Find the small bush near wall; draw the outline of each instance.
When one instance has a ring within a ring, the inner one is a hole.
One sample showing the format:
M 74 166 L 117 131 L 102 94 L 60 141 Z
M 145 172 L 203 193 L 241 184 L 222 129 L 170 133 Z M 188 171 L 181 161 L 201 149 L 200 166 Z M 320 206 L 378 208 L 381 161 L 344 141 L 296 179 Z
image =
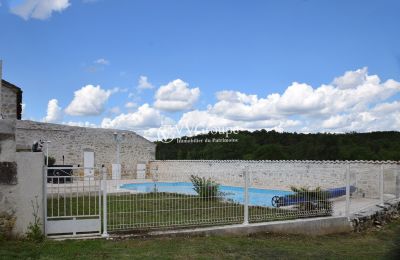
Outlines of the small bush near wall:
M 35 198 L 35 202 L 31 201 L 32 208 L 33 212 L 33 222 L 30 222 L 28 227 L 28 231 L 26 233 L 26 238 L 31 241 L 35 242 L 39 242 L 43 241 L 44 237 L 44 235 L 42 231 L 42 227 L 41 221 L 39 215 L 39 205 L 37 195 Z
M 50 167 L 54 165 L 55 165 L 56 161 L 57 160 L 53 157 L 49 156 L 48 159 L 48 166 Z M 47 157 L 45 156 L 44 161 L 45 166 L 47 163 Z
M 215 199 L 218 197 L 219 193 L 219 184 L 216 183 L 209 178 L 195 176 L 191 175 L 190 179 L 194 187 L 195 188 L 193 188 L 200 197 L 204 199 Z

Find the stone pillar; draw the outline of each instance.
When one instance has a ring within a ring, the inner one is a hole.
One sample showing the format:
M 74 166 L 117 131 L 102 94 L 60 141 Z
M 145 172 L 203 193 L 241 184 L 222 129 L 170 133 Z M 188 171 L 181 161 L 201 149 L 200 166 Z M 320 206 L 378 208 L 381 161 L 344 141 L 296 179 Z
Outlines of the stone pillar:
M 0 119 L 0 235 L 7 237 L 11 236 L 12 233 L 15 226 L 17 206 L 18 187 L 17 186 L 18 182 L 17 173 L 16 155 L 15 134 L 15 120 L 8 120 Z
M 44 227 L 43 223 L 44 217 L 44 196 L 43 192 L 44 178 L 44 155 L 40 152 L 18 152 L 16 158 L 18 173 L 17 198 L 17 203 L 16 220 L 14 232 L 17 235 L 24 235 L 26 232 L 29 224 L 34 222 L 34 209 L 38 211 L 38 216 L 40 219 L 42 231 L 44 231 Z
M 2 119 L 2 60 L 0 60 L 0 119 Z

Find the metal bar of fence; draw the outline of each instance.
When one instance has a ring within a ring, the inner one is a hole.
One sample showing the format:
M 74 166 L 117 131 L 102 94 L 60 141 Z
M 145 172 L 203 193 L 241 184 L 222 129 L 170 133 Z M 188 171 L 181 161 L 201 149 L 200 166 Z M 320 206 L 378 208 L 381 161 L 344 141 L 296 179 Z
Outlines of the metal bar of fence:
M 249 173 L 248 168 L 245 168 L 244 172 L 243 170 L 244 182 L 244 219 L 243 224 L 246 225 L 249 223 L 249 185 Z
M 44 197 L 43 195 L 44 214 L 43 219 L 45 220 L 44 223 L 44 234 L 47 235 L 47 220 L 46 222 L 47 214 L 48 214 L 47 211 L 48 198 L 47 197 L 47 168 L 45 165 L 43 168 L 43 193 Z
M 345 214 L 348 219 L 350 216 L 350 165 L 347 161 L 346 166 L 346 199 Z
M 396 176 L 396 189 L 395 187 L 396 198 L 400 198 L 400 171 L 399 167 L 400 169 L 399 165 L 397 165 Z
M 383 205 L 384 203 L 384 173 L 383 175 L 384 171 L 383 164 L 381 164 L 379 176 L 379 185 L 380 201 L 380 205 Z
M 54 166 L 56 167 L 50 166 L 52 167 L 47 167 L 48 170 L 81 170 L 79 169 L 83 170 L 87 169 L 91 170 L 98 169 L 95 167 L 84 167 L 72 166 L 68 167 L 58 166 Z
M 103 193 L 103 230 L 102 237 L 106 238 L 109 237 L 107 230 L 107 213 L 108 215 L 107 210 L 107 171 L 105 167 L 103 167 L 102 170 Z

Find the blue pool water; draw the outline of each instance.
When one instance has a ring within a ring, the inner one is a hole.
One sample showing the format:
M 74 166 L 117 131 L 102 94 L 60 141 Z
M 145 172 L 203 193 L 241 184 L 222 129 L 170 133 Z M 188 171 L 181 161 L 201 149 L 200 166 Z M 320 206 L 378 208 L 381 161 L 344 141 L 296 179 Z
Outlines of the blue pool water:
M 145 183 L 139 183 L 125 184 L 120 186 L 120 188 L 125 189 L 131 190 L 143 193 L 148 193 L 156 191 L 161 192 L 177 193 L 181 194 L 190 195 L 198 195 L 193 189 L 192 183 L 180 182 L 159 182 L 155 183 L 151 182 L 147 182 Z M 290 191 L 274 190 L 251 188 L 249 188 L 249 204 L 253 206 L 271 206 L 271 200 L 273 196 L 282 196 L 294 193 Z M 223 197 L 227 200 L 231 200 L 235 202 L 243 204 L 244 202 L 244 190 L 242 187 L 226 186 L 221 185 L 219 191 L 223 193 Z

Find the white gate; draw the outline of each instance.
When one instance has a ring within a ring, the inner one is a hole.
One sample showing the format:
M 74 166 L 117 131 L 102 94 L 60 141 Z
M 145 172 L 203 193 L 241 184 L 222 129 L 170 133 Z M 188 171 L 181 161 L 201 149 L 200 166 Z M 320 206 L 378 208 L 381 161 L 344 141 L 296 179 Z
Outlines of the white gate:
M 45 167 L 44 175 L 45 201 L 45 233 L 47 237 L 58 236 L 56 237 L 64 236 L 68 237 L 75 236 L 79 236 L 96 235 L 101 233 L 101 175 L 99 170 L 95 168 L 75 167 Z M 87 172 L 91 172 L 91 175 L 86 175 Z

